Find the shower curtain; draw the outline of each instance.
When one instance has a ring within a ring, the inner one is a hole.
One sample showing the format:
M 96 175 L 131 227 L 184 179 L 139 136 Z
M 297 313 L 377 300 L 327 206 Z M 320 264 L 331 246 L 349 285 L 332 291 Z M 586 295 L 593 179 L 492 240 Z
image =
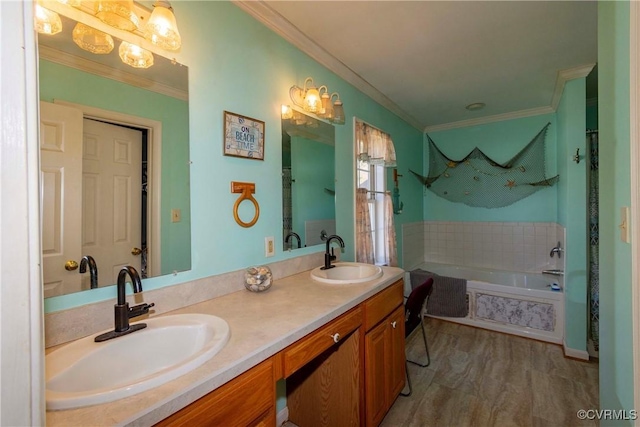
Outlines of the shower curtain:
M 590 165 L 589 170 L 589 198 L 588 202 L 589 216 L 589 305 L 590 309 L 589 326 L 589 336 L 593 343 L 595 351 L 598 351 L 599 345 L 599 223 L 598 216 L 599 196 L 598 173 L 598 131 L 587 131 L 587 145 L 589 152 Z

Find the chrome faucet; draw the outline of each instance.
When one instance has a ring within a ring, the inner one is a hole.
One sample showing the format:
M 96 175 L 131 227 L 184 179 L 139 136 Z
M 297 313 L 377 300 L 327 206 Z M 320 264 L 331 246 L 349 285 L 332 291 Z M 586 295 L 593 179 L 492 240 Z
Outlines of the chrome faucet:
M 300 236 L 297 233 L 293 232 L 289 232 L 285 239 L 285 243 L 289 243 L 290 238 L 293 237 L 297 238 L 298 244 L 297 243 L 297 248 L 301 248 L 301 240 Z
M 101 342 L 131 333 L 146 327 L 146 323 L 140 323 L 133 325 L 129 325 L 129 318 L 136 317 L 148 313 L 149 309 L 155 305 L 154 303 L 149 304 L 143 303 L 130 308 L 126 301 L 125 294 L 126 276 L 130 276 L 134 293 L 138 293 L 142 291 L 142 287 L 141 280 L 137 271 L 132 266 L 126 266 L 121 269 L 118 275 L 117 284 L 117 302 L 114 306 L 114 330 L 105 333 L 95 337 L 94 342 Z
M 95 290 L 98 286 L 98 274 L 97 265 L 93 257 L 89 255 L 85 255 L 81 260 L 80 264 L 79 273 L 86 273 L 87 264 L 89 266 L 90 276 L 90 288 Z
M 337 235 L 331 235 L 327 237 L 326 242 L 325 264 L 321 269 L 324 270 L 329 269 L 335 267 L 330 263 L 337 258 L 333 253 L 333 247 L 330 252 L 330 247 L 331 241 L 335 239 L 339 242 L 341 248 L 344 248 L 345 246 L 343 239 Z
M 558 242 L 557 246 L 553 248 L 552 249 L 550 252 L 550 257 L 552 257 L 553 259 L 554 254 L 557 254 L 559 259 L 560 258 L 562 257 L 562 252 L 563 250 L 561 246 L 561 242 Z

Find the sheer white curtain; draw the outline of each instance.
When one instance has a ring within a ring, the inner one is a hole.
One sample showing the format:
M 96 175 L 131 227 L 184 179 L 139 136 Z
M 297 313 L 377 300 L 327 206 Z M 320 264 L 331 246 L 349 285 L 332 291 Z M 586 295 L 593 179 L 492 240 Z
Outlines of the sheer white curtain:
M 384 164 L 385 167 L 392 167 L 396 166 L 396 158 L 394 145 L 390 135 L 361 121 L 356 121 L 356 153 L 359 159 L 370 164 Z
M 394 224 L 394 216 L 391 196 L 388 191 L 384 196 L 384 230 L 385 252 L 387 261 L 386 264 L 394 267 L 398 265 L 397 256 L 397 251 L 396 236 Z
M 369 206 L 367 194 L 367 190 L 363 188 L 358 188 L 356 191 L 356 261 L 364 263 L 374 264 L 374 253 L 370 220 Z

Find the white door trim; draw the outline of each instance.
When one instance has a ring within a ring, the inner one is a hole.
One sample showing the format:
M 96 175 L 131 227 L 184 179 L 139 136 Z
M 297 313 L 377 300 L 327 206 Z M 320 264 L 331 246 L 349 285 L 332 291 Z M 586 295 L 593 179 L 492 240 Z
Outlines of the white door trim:
M 0 325 L 0 339 L 3 351 L 0 356 L 0 425 L 44 425 L 46 421 L 44 399 L 44 349 L 42 277 L 41 267 L 39 186 L 40 178 L 38 132 L 37 56 L 35 32 L 33 28 L 33 1 L 19 2 L 0 2 L 0 61 L 2 68 L 0 75 L 0 170 L 0 286 L 0 311 L 2 318 Z
M 151 178 L 150 185 L 148 185 L 149 203 L 148 213 L 147 242 L 150 252 L 148 259 L 148 270 L 150 278 L 161 274 L 161 193 L 162 149 L 162 122 L 150 119 L 83 105 L 55 99 L 53 103 L 77 108 L 82 111 L 85 118 L 94 119 L 121 125 L 125 125 L 148 130 L 148 157 L 151 161 L 148 167 L 148 174 Z
M 631 213 L 630 217 L 631 235 L 631 259 L 636 260 L 640 254 L 640 174 L 638 170 L 640 166 L 640 130 L 638 119 L 640 112 L 640 97 L 638 93 L 640 89 L 640 80 L 639 76 L 640 68 L 640 5 L 632 0 L 630 4 L 630 131 L 630 159 Z M 640 263 L 632 262 L 632 273 L 631 277 L 632 293 L 633 346 L 633 368 L 634 408 L 640 408 L 640 282 Z M 640 420 L 635 420 L 634 425 L 640 426 Z

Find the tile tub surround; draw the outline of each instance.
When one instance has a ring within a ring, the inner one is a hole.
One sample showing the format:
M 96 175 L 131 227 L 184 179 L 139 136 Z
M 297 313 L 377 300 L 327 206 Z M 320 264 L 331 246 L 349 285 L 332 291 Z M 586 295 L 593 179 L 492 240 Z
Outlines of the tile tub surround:
M 562 258 L 549 256 L 550 250 L 560 242 L 565 249 L 565 229 L 558 224 L 546 222 L 465 222 L 425 221 L 403 225 L 403 257 L 405 269 L 412 269 L 423 262 L 433 262 L 512 271 L 534 272 L 538 273 L 546 269 L 564 269 L 564 251 Z
M 149 391 L 116 401 L 89 407 L 60 411 L 48 411 L 46 420 L 48 426 L 77 425 L 113 425 L 146 426 L 154 424 L 213 390 L 357 305 L 402 278 L 404 270 L 393 267 L 383 267 L 384 275 L 380 278 L 370 282 L 339 287 L 319 284 L 311 280 L 308 271 L 276 280 L 268 291 L 261 293 L 252 293 L 244 289 L 173 311 L 166 314 L 195 313 L 206 313 L 221 317 L 229 323 L 231 334 L 228 344 L 214 357 L 195 370 Z
M 244 289 L 244 269 L 188 282 L 127 296 L 127 300 L 130 305 L 144 302 L 149 303 L 154 302 L 155 306 L 151 309 L 151 316 L 159 315 L 165 313 Z M 114 299 L 51 313 L 45 315 L 45 347 L 50 347 L 74 340 L 111 328 L 113 324 L 113 307 L 116 295 L 114 286 Z M 267 265 L 272 271 L 274 281 L 289 276 L 314 268 L 324 263 L 324 251 L 273 263 Z M 131 321 L 138 321 L 149 316 L 142 316 Z

